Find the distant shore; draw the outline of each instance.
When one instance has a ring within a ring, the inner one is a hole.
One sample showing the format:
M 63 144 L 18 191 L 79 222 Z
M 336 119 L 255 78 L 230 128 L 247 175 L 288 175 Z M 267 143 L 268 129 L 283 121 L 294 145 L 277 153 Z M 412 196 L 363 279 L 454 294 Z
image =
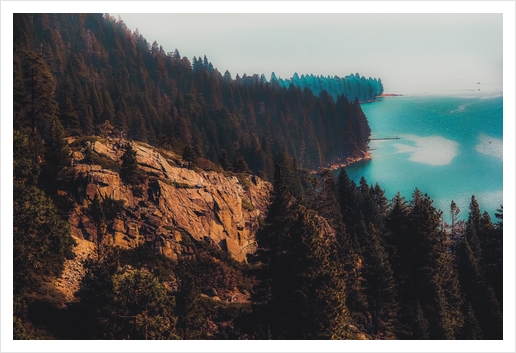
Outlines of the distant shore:
M 393 94 L 385 93 L 387 94 L 382 94 L 378 96 L 377 96 L 373 99 L 362 101 L 359 102 L 360 104 L 365 103 L 377 102 L 379 100 L 377 100 L 378 98 L 391 97 L 404 96 L 401 94 Z

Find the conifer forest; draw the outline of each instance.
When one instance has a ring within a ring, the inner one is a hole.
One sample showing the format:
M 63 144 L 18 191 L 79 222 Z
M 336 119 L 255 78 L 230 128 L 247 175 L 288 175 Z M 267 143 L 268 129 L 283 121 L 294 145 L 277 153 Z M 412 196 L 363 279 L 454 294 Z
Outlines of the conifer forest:
M 13 318 L 14 340 L 143 340 L 311 340 L 315 339 L 410 340 L 502 340 L 503 332 L 503 207 L 493 220 L 472 195 L 468 209 L 459 209 L 453 200 L 444 212 L 435 208 L 429 196 L 420 190 L 388 199 L 380 184 L 370 184 L 364 177 L 356 184 L 341 165 L 367 157 L 371 129 L 360 104 L 383 94 L 383 80 L 352 74 L 342 78 L 295 74 L 289 79 L 267 78 L 261 73 L 240 76 L 221 71 L 205 56 L 183 58 L 178 50 L 166 53 L 161 45 L 128 28 L 122 20 L 103 14 L 58 14 L 14 14 L 13 79 L 13 213 Z M 53 284 L 72 270 L 76 289 L 68 296 Z M 82 259 L 77 249 L 88 244 L 90 253 Z

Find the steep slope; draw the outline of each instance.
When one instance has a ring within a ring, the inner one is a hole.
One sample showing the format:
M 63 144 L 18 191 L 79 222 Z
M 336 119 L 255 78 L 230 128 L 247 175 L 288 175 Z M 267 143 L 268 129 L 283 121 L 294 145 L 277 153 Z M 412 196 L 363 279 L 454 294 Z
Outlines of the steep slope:
M 258 74 L 232 77 L 228 70 L 223 74 L 206 59 L 181 57 L 178 50 L 168 53 L 157 43 L 128 28 L 122 21 L 100 14 L 15 14 L 13 19 L 15 42 L 14 52 L 15 108 L 15 126 L 33 126 L 26 113 L 36 108 L 27 103 L 42 96 L 50 103 L 35 112 L 56 116 L 69 136 L 101 134 L 97 128 L 107 121 L 129 138 L 172 149 L 180 154 L 185 146 L 199 147 L 207 158 L 217 164 L 225 152 L 230 163 L 243 156 L 253 173 L 263 172 L 272 181 L 275 164 L 283 153 L 295 159 L 300 166 L 315 169 L 351 157 L 359 157 L 366 151 L 370 130 L 367 120 L 358 103 L 343 96 L 332 97 L 328 86 L 323 91 L 294 84 L 283 88 L 278 82 L 261 80 Z
M 144 192 L 134 192 L 134 185 L 123 183 L 118 170 L 103 169 L 100 165 L 85 164 L 84 154 L 80 151 L 74 152 L 74 188 L 73 193 L 77 204 L 68 217 L 74 237 L 93 242 L 97 242 L 97 227 L 89 211 L 91 203 L 97 193 L 105 200 L 109 199 L 123 202 L 123 209 L 115 216 L 107 221 L 106 244 L 120 246 L 124 248 L 134 248 L 143 244 L 151 245 L 155 252 L 173 259 L 192 250 L 182 243 L 183 237 L 188 236 L 198 241 L 207 241 L 221 248 L 239 261 L 244 261 L 248 253 L 254 251 L 255 242 L 254 236 L 259 227 L 259 221 L 266 211 L 272 186 L 255 176 L 245 175 L 226 175 L 213 171 L 194 170 L 184 167 L 184 162 L 171 154 L 161 153 L 146 144 L 131 142 L 140 168 L 144 173 L 145 182 L 141 186 Z M 119 163 L 125 141 L 109 140 L 103 143 L 96 141 L 84 147 Z

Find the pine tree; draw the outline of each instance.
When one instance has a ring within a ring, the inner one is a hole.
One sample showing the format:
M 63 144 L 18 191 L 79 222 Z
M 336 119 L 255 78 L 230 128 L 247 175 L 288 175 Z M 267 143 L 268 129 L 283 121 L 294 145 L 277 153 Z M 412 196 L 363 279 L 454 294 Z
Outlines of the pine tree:
M 375 336 L 381 332 L 389 337 L 394 337 L 397 314 L 397 297 L 393 273 L 385 250 L 381 244 L 377 232 L 372 223 L 369 223 L 368 234 L 364 251 L 364 269 L 363 267 L 364 292 L 367 298 L 368 308 L 372 316 L 372 322 L 373 328 L 371 333 Z
M 44 147 L 43 142 L 38 134 L 29 129 L 25 128 L 25 129 L 13 131 L 13 175 L 15 183 L 20 183 L 29 186 L 38 184 L 41 171 L 41 165 L 40 161 L 44 153 Z
M 128 144 L 126 144 L 124 153 L 121 158 L 122 162 L 121 171 L 120 169 L 120 174 L 123 180 L 127 183 L 137 183 L 138 169 L 138 165 L 136 157 L 136 151 L 133 150 L 132 146 L 129 142 Z
M 364 321 L 363 316 L 366 310 L 366 301 L 361 284 L 361 266 L 362 260 L 360 256 L 361 250 L 356 240 L 354 243 L 347 231 L 347 228 L 343 221 L 344 219 L 339 205 L 343 205 L 350 201 L 349 199 L 339 200 L 339 190 L 333 173 L 329 170 L 325 170 L 320 173 L 321 180 L 320 187 L 321 190 L 317 196 L 316 209 L 320 215 L 327 219 L 329 224 L 336 232 L 338 247 L 339 262 L 346 274 L 345 278 L 347 290 L 347 306 L 355 318 L 362 317 L 359 321 Z M 359 226 L 360 219 L 347 220 L 351 227 L 355 230 L 354 235 L 356 237 Z M 342 186 L 340 195 L 349 191 Z M 352 188 L 351 184 L 347 187 Z
M 182 260 L 179 264 L 177 273 L 179 281 L 179 287 L 176 296 L 176 309 L 178 317 L 177 327 L 182 339 L 198 339 L 202 338 L 202 326 L 205 322 L 203 309 L 201 305 L 201 292 L 198 278 L 199 274 L 196 273 L 193 265 L 186 260 Z
M 54 98 L 55 90 L 55 81 L 42 54 L 38 54 L 32 51 L 25 51 L 27 64 L 25 66 L 24 78 L 27 88 L 27 92 L 30 98 L 30 109 L 27 114 L 30 125 L 34 132 L 41 130 L 40 133 L 45 140 L 46 136 L 46 124 L 53 117 L 57 115 L 58 105 Z
M 349 336 L 344 327 L 349 320 L 349 313 L 346 307 L 345 285 L 343 268 L 339 264 L 335 235 L 328 234 L 323 228 L 324 220 L 314 212 L 299 206 L 290 193 L 281 174 L 279 165 L 276 169 L 275 197 L 266 220 L 266 225 L 257 235 L 259 248 L 258 255 L 263 264 L 262 281 L 255 293 L 255 307 L 262 317 L 262 330 L 269 338 L 285 339 L 344 338 Z
M 430 339 L 428 323 L 421 308 L 419 301 L 417 301 L 415 308 L 415 316 L 413 330 L 413 339 L 426 340 Z
M 232 171 L 233 169 L 233 168 L 229 161 L 228 157 L 227 152 L 225 149 L 221 149 L 221 155 L 219 159 L 221 167 L 226 171 Z
M 480 266 L 482 266 L 483 262 L 483 257 L 482 250 L 480 242 L 479 234 L 481 231 L 481 214 L 479 206 L 474 195 L 471 198 L 471 200 L 469 208 L 470 210 L 467 222 L 466 223 L 465 236 Z
M 64 98 L 64 102 L 59 108 L 60 113 L 59 115 L 59 119 L 66 131 L 67 135 L 81 135 L 80 121 L 78 113 L 69 95 Z
M 249 168 L 244 158 L 245 157 L 239 156 L 235 161 L 233 165 L 233 171 L 236 173 L 241 173 L 252 174 L 252 172 Z
M 196 166 L 197 166 L 198 162 L 197 160 L 197 156 L 193 149 L 190 145 L 186 145 L 183 150 L 182 157 L 184 161 L 188 163 L 188 168 L 192 168 Z
M 108 247 L 103 258 L 99 261 L 98 259 L 88 258 L 84 264 L 85 274 L 81 281 L 80 288 L 75 296 L 80 299 L 79 305 L 76 309 L 81 320 L 76 322 L 77 328 L 77 335 L 76 339 L 106 339 L 127 338 L 127 336 L 121 337 L 117 335 L 127 323 L 127 319 L 121 319 L 113 306 L 113 276 L 119 272 L 120 266 L 120 249 L 116 247 Z
M 464 324 L 462 328 L 461 332 L 458 338 L 466 340 L 482 340 L 482 334 L 480 326 L 478 320 L 477 320 L 473 309 L 471 305 L 467 305 L 467 310 L 465 315 Z
M 339 174 L 338 181 L 339 202 L 344 223 L 352 241 L 354 250 L 359 251 L 359 245 L 356 233 L 356 227 L 360 212 L 360 208 L 358 207 L 358 191 L 354 181 L 350 180 L 344 168 L 342 168 Z
M 76 244 L 71 236 L 68 223 L 62 220 L 58 214 L 52 201 L 39 189 L 33 185 L 28 185 L 15 181 L 13 192 L 13 306 L 15 322 L 24 327 L 24 323 L 28 320 L 27 313 L 28 307 L 33 299 L 29 294 L 40 290 L 42 284 L 60 275 L 63 269 L 65 260 L 73 258 L 72 248 Z M 16 334 L 24 336 L 23 331 Z
M 459 278 L 464 300 L 466 305 L 471 305 L 480 326 L 482 333 L 483 339 L 501 339 L 503 336 L 503 318 L 501 309 L 491 286 L 487 283 L 482 274 L 481 268 L 475 255 L 469 244 L 468 240 L 465 236 L 461 241 L 457 254 L 457 258 Z
M 115 334 L 120 338 L 139 339 L 151 340 L 176 338 L 175 329 L 177 318 L 173 315 L 175 306 L 174 299 L 163 284 L 154 275 L 147 271 L 132 269 L 125 269 L 123 272 L 115 274 L 112 279 L 113 285 L 113 303 L 115 307 L 115 316 L 127 321 L 122 325 L 122 331 Z
M 105 251 L 105 239 L 107 235 L 107 224 L 106 217 L 104 209 L 104 204 L 99 193 L 96 193 L 93 199 L 89 208 L 89 213 L 92 220 L 96 226 L 96 238 L 92 240 L 94 241 L 96 247 L 97 257 L 97 261 L 101 261 L 104 255 Z
M 55 193 L 57 189 L 59 180 L 65 170 L 71 166 L 71 151 L 65 139 L 65 135 L 63 127 L 57 118 L 53 117 L 50 122 L 50 129 L 45 146 L 45 160 L 44 167 L 42 172 L 43 176 L 43 182 L 47 191 L 51 193 Z

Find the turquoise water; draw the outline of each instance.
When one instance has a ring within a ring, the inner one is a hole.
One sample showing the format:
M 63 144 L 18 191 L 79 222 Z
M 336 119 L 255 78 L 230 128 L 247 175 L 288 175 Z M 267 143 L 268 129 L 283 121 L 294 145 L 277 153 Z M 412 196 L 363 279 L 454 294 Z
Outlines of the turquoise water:
M 363 104 L 362 108 L 368 119 L 372 130 L 372 138 L 390 137 L 397 136 L 400 140 L 372 140 L 370 144 L 372 160 L 358 163 L 345 168 L 351 179 L 358 183 L 363 174 L 369 184 L 378 183 L 385 191 L 388 198 L 392 198 L 398 191 L 409 200 L 415 188 L 429 195 L 434 201 L 434 206 L 444 212 L 446 218 L 449 214 L 449 206 L 453 199 L 460 208 L 462 218 L 467 218 L 469 203 L 474 194 L 482 211 L 488 211 L 495 222 L 494 214 L 503 202 L 503 157 L 502 146 L 503 130 L 502 97 L 481 98 L 477 97 L 456 97 L 428 96 L 419 97 L 404 96 L 400 97 L 386 97 L 376 102 Z

